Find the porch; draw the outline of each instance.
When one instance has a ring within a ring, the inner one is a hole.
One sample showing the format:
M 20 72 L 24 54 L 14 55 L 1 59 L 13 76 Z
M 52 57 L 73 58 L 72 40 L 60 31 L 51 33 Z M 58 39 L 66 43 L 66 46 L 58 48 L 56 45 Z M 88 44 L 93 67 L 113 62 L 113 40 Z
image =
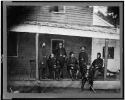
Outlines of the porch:
M 96 55 L 98 51 L 102 52 L 102 51 L 102 46 L 106 46 L 106 50 L 105 54 L 106 56 L 104 60 L 105 71 L 104 76 L 104 80 L 106 80 L 121 80 L 117 78 L 116 79 L 117 75 L 114 76 L 110 79 L 108 78 L 106 79 L 107 75 L 107 69 L 109 65 L 113 64 L 113 62 L 108 64 L 108 56 L 107 58 L 108 52 L 108 45 L 109 39 L 111 43 L 115 43 L 113 45 L 116 45 L 116 47 L 115 51 L 121 52 L 116 48 L 119 48 L 119 44 L 117 43 L 118 45 L 113 41 L 117 40 L 119 40 L 119 35 L 115 30 L 111 28 L 95 27 L 84 26 L 79 28 L 75 26 L 75 28 L 78 28 L 78 30 L 76 29 L 77 30 L 72 29 L 72 25 L 71 27 L 65 27 L 62 23 L 58 28 L 56 27 L 55 29 L 55 26 L 58 26 L 58 23 L 46 23 L 42 22 L 44 23 L 38 23 L 44 26 L 42 26 L 32 25 L 24 24 L 12 28 L 10 31 L 15 32 L 17 32 L 25 33 L 27 34 L 23 36 L 27 36 L 27 38 L 25 37 L 23 37 L 23 39 L 26 38 L 32 39 L 33 43 L 31 48 L 30 46 L 30 50 L 32 49 L 33 57 L 32 55 L 29 60 L 29 56 L 30 55 L 27 55 L 28 58 L 25 60 L 26 64 L 27 65 L 23 65 L 25 70 L 21 72 L 26 73 L 21 75 L 20 76 L 16 75 L 18 80 L 20 79 L 27 80 L 33 80 L 28 77 L 29 73 L 29 70 L 27 73 L 25 66 L 29 66 L 26 61 L 30 60 L 31 58 L 35 60 L 36 62 L 36 79 L 38 79 L 38 55 L 39 43 L 44 41 L 45 42 L 48 44 L 47 50 L 48 48 L 47 54 L 48 55 L 53 52 L 52 51 L 51 39 L 62 39 L 66 41 L 65 46 L 67 49 L 68 47 L 68 52 L 71 50 L 77 52 L 76 55 L 78 57 L 79 50 L 77 49 L 76 48 L 79 48 L 80 45 L 83 45 L 88 46 L 89 49 L 86 51 L 89 52 L 89 63 L 93 63 L 92 62 L 96 57 Z M 115 60 L 111 60 L 115 62 L 116 62 L 116 60 L 120 61 L 119 55 L 117 52 L 117 55 L 114 55 L 118 58 Z M 120 65 L 118 63 L 115 67 L 120 69 Z M 101 47 L 101 48 L 98 48 L 98 50 L 94 50 L 97 46 L 97 44 L 99 44 L 98 46 L 99 47 Z M 96 39 L 100 38 L 101 42 L 99 43 L 96 40 Z M 31 41 L 29 41 L 29 45 L 28 42 L 26 42 L 28 47 L 30 45 Z M 66 67 L 64 67 L 64 70 L 66 70 Z M 103 80 L 99 78 L 98 78 L 98 80 Z M 74 49 L 73 45 L 75 45 L 75 47 Z M 89 38 L 89 42 L 87 41 Z M 112 38 L 113 39 L 115 40 L 112 41 Z M 27 50 L 28 54 L 30 54 L 29 52 L 28 52 Z M 26 78 L 25 76 L 26 74 L 27 76 Z M 63 26 L 65 28 L 62 28 Z M 101 44 L 102 42 L 102 45 L 99 45 Z M 78 33 L 80 34 L 75 34 Z M 35 49 L 32 48 L 37 48 Z M 23 56 L 22 59 L 24 58 Z M 60 26 L 61 28 L 59 28 Z M 94 33 L 93 31 L 94 29 Z M 29 32 L 27 33 L 25 32 Z M 31 32 L 31 36 L 30 34 Z M 25 45 L 25 43 L 23 44 Z M 110 45 L 112 46 L 112 44 Z M 23 46 L 25 47 L 27 46 Z M 95 41 L 97 42 L 94 42 Z M 26 48 L 25 49 L 26 51 Z M 24 76 L 24 79 L 23 77 Z

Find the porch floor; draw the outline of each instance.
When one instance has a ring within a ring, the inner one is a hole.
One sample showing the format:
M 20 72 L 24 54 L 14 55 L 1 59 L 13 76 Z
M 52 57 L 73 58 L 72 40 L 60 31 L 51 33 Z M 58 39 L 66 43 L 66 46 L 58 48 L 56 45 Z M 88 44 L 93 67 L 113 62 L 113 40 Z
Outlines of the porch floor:
M 20 81 L 8 81 L 8 85 L 11 86 L 33 86 L 48 87 L 63 87 L 67 88 L 65 87 L 70 88 L 68 87 L 80 88 L 81 86 L 81 81 L 79 80 L 72 81 L 71 79 L 63 79 L 59 81 L 48 79 L 47 80 L 43 80 L 39 81 L 35 80 L 36 81 L 32 80 L 34 81 L 24 81 L 26 80 Z M 96 89 L 120 89 L 120 81 L 94 81 L 93 88 Z M 89 87 L 89 86 L 88 82 L 86 82 L 85 87 L 87 90 Z
M 25 74 L 21 75 L 17 74 L 18 75 L 11 75 L 9 78 L 10 81 L 16 81 L 25 80 L 26 81 L 31 80 L 35 80 L 35 78 L 31 78 L 30 76 Z M 120 81 L 120 76 L 118 75 L 119 76 L 115 75 L 110 75 L 112 76 L 107 75 L 107 79 L 105 80 L 110 81 Z M 99 75 L 98 75 L 96 80 L 99 81 L 103 81 L 104 79 Z M 70 80 L 70 77 L 65 76 L 67 77 L 65 77 L 64 75 L 64 79 L 67 80 L 67 79 Z M 46 80 L 54 80 L 51 78 L 47 78 L 49 79 L 43 79 Z

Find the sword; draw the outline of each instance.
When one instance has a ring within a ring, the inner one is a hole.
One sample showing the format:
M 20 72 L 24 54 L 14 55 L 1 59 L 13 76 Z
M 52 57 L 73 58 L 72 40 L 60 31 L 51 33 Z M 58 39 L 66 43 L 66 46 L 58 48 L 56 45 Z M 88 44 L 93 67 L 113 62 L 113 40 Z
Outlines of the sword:
M 86 81 L 90 84 L 89 85 L 94 93 L 96 93 L 96 92 L 89 82 L 88 80 Z
M 93 87 L 89 84 L 92 89 L 95 94 L 96 92 Z

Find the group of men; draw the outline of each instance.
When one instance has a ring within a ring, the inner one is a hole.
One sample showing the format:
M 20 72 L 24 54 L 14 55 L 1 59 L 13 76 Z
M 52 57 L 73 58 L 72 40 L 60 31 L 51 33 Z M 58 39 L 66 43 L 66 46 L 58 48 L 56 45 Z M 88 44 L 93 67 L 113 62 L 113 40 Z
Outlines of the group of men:
M 81 48 L 80 46 L 81 52 L 79 54 L 78 61 L 75 57 L 75 53 L 74 52 L 70 52 L 68 58 L 67 56 L 65 48 L 64 48 L 62 43 L 59 43 L 58 47 L 56 49 L 56 54 L 54 55 L 55 54 L 50 54 L 49 59 L 47 59 L 46 50 L 46 44 L 44 43 L 42 43 L 40 47 L 41 48 L 39 52 L 40 52 L 39 57 L 39 76 L 40 80 L 42 78 L 46 78 L 45 75 L 46 69 L 48 65 L 49 71 L 49 76 L 52 76 L 52 72 L 55 71 L 55 72 L 58 71 L 59 73 L 58 72 L 59 77 L 57 78 L 63 78 L 63 69 L 65 62 L 67 66 L 67 70 L 73 80 L 73 72 L 75 72 L 76 78 L 79 73 L 81 73 L 81 78 L 85 77 L 87 70 L 87 65 L 91 65 L 89 64 L 88 63 L 88 55 L 86 51 L 85 52 L 86 48 L 87 47 L 82 46 Z M 101 58 L 101 53 L 97 53 L 97 59 L 94 60 L 91 66 L 91 69 L 93 69 L 92 76 L 93 80 L 95 79 L 99 71 L 101 71 L 103 64 L 103 60 Z

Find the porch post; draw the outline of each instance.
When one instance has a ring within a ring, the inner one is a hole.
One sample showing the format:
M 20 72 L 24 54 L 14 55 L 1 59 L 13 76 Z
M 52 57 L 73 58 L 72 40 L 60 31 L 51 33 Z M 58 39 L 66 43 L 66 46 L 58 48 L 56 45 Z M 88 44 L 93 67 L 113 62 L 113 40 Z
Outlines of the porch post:
M 40 79 L 39 78 L 38 71 L 38 40 L 39 34 L 37 32 L 36 37 L 36 80 Z
M 105 53 L 104 66 L 104 80 L 106 80 L 107 71 L 107 67 L 108 57 L 108 45 L 109 39 L 105 39 Z

